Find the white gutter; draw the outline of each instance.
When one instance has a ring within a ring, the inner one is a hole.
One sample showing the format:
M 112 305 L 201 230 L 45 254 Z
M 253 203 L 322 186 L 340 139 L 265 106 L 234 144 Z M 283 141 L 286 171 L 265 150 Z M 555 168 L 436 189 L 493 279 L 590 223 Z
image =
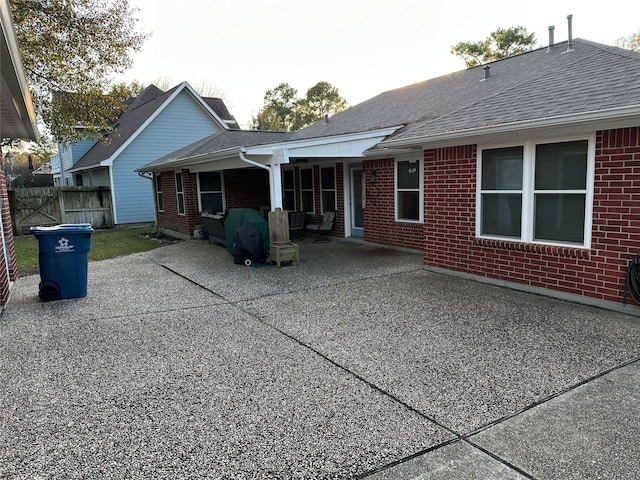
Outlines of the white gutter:
M 280 163 L 276 163 L 272 166 L 268 166 L 247 158 L 245 155 L 247 151 L 246 147 L 241 147 L 238 153 L 240 159 L 245 163 L 267 170 L 269 173 L 270 201 L 271 209 L 274 210 L 277 208 L 283 208 L 282 193 L 280 186 L 281 184 L 281 176 Z M 284 156 L 286 158 L 286 152 Z
M 584 125 L 590 123 L 597 124 L 607 121 L 628 122 L 629 120 L 640 121 L 640 105 L 631 105 L 633 106 L 618 107 L 610 109 L 558 116 L 554 117 L 506 123 L 495 126 L 466 129 L 467 130 L 452 131 L 435 134 L 420 135 L 415 137 L 409 137 L 402 139 L 393 139 L 381 141 L 378 145 L 384 147 L 398 147 L 443 141 L 453 140 L 519 131 L 526 129 L 540 129 L 563 126 L 569 127 L 578 124 Z

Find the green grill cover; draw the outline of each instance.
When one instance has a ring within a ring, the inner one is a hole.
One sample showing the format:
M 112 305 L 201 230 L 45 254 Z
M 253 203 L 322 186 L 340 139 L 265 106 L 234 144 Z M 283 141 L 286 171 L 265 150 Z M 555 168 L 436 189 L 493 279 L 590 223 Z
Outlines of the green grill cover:
M 236 208 L 229 210 L 224 223 L 225 231 L 227 242 L 227 249 L 229 253 L 233 253 L 234 241 L 233 239 L 235 231 L 247 223 L 254 225 L 261 234 L 265 253 L 270 251 L 270 236 L 268 223 L 260 212 L 256 210 L 248 208 Z

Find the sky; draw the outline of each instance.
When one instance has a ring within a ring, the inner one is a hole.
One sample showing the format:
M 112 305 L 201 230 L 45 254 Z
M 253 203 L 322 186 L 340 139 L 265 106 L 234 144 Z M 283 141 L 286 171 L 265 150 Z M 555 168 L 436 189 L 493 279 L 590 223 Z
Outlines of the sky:
M 461 41 L 482 41 L 495 29 L 522 26 L 535 35 L 538 47 L 548 45 L 548 27 L 555 24 L 555 42 L 566 41 L 568 37 L 567 15 L 573 15 L 573 37 L 613 45 L 619 37 L 640 31 L 640 0 L 616 0 L 606 3 L 581 0 L 504 0 L 456 0 L 179 0 L 129 0 L 131 6 L 137 8 L 138 30 L 151 34 L 140 51 L 133 54 L 133 67 L 115 81 L 139 81 L 146 85 L 164 78 L 173 86 L 186 81 L 197 89 L 204 84 L 216 91 L 243 128 L 248 128 L 252 118 L 262 108 L 265 92 L 284 82 L 298 90 L 298 96 L 303 97 L 308 89 L 321 81 L 327 81 L 337 88 L 350 105 L 355 105 L 380 93 L 464 69 L 464 61 L 450 53 L 451 46 Z

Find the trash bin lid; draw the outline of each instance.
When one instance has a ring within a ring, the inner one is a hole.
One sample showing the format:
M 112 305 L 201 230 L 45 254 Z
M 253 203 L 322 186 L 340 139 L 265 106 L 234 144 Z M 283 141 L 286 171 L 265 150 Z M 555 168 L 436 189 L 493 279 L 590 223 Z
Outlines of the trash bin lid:
M 85 223 L 83 224 L 63 224 L 51 226 L 34 226 L 30 227 L 30 232 L 34 235 L 54 235 L 70 233 L 87 233 L 91 234 L 94 231 L 90 223 Z

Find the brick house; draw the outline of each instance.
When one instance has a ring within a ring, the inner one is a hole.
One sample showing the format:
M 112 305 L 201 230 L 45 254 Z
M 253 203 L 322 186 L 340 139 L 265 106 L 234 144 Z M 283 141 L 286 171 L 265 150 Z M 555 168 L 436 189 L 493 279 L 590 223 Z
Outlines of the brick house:
M 20 139 L 38 141 L 39 137 L 35 113 L 21 60 L 8 2 L 1 2 L 0 7 L 0 56 L 1 60 L 0 81 L 2 86 L 0 101 L 1 108 L 0 123 L 0 138 Z M 16 257 L 5 175 L 4 170 L 0 169 L 0 236 L 2 243 L 0 250 L 0 307 L 4 307 L 8 300 L 12 283 L 17 277 Z M 4 152 L 0 152 L 1 159 Z
M 189 235 L 197 223 L 198 212 L 215 196 L 216 208 L 272 206 L 306 211 L 313 218 L 328 210 L 336 210 L 339 218 L 332 234 L 343 237 L 358 236 L 371 243 L 422 250 L 426 269 L 633 313 L 640 311 L 631 297 L 624 307 L 626 265 L 640 250 L 640 53 L 575 39 L 387 92 L 300 131 L 258 138 L 258 132 L 225 132 L 145 165 L 141 170 L 156 175 L 156 197 L 162 196 L 164 211 L 158 211 L 158 223 Z M 172 208 L 183 197 L 182 214 Z

